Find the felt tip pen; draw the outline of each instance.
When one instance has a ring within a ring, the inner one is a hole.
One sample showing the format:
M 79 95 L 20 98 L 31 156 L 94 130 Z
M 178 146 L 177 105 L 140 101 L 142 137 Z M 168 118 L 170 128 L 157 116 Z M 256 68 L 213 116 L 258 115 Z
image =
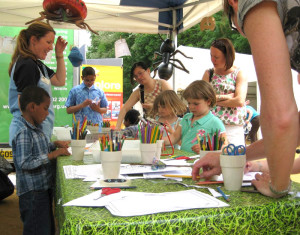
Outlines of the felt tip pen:
M 219 185 L 217 188 L 218 191 L 227 202 L 231 201 L 230 200 L 226 195 L 221 189 Z

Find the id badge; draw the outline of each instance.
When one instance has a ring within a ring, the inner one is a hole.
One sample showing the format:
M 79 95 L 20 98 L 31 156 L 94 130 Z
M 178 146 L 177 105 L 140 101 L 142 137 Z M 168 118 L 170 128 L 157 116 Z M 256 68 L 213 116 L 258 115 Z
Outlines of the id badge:
M 47 77 L 41 76 L 41 81 L 46 84 L 49 85 L 50 85 L 50 79 L 45 78 Z

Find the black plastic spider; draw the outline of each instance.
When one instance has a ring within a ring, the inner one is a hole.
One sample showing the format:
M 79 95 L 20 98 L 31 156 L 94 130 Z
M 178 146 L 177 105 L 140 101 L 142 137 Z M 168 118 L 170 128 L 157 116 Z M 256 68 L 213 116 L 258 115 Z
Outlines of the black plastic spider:
M 189 57 L 185 55 L 185 54 L 178 50 L 175 51 L 175 45 L 173 41 L 169 38 L 165 40 L 164 41 L 160 35 L 159 35 L 161 39 L 163 42 L 160 47 L 160 52 L 154 52 L 154 60 L 156 59 L 158 55 L 162 57 L 162 60 L 153 63 L 154 73 L 154 78 L 156 75 L 157 70 L 158 72 L 159 78 L 166 80 L 167 80 L 172 76 L 173 70 L 173 66 L 188 73 L 190 72 L 185 68 L 185 67 L 180 60 L 170 58 L 173 56 L 177 53 L 179 53 L 186 57 L 186 58 L 193 59 L 193 57 Z M 179 62 L 179 65 L 176 65 L 175 62 Z

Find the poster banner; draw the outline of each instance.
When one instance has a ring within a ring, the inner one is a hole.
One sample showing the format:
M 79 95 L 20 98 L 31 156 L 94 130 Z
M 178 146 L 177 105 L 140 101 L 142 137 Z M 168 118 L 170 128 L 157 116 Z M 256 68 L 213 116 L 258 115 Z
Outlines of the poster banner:
M 0 107 L 1 124 L 0 127 L 0 143 L 8 143 L 9 139 L 9 127 L 12 117 L 12 116 L 9 110 L 8 97 L 10 77 L 8 73 L 8 67 L 11 60 L 11 50 L 3 50 L 6 48 L 1 48 L 4 44 L 2 43 L 9 43 L 10 47 L 14 46 L 9 42 L 16 40 L 19 33 L 24 27 L 8 27 L 0 26 L 0 36 L 2 40 L 0 40 Z M 69 46 L 65 49 L 64 54 L 65 60 L 67 77 L 65 86 L 61 87 L 56 87 L 52 86 L 53 103 L 55 112 L 55 126 L 70 125 L 72 124 L 72 116 L 66 113 L 65 104 L 69 91 L 73 85 L 73 68 L 67 57 L 70 52 Z M 74 41 L 74 30 L 66 29 L 55 29 L 56 33 L 55 38 L 55 42 L 58 36 L 62 36 L 68 43 L 69 45 L 73 45 Z M 43 61 L 47 66 L 56 71 L 56 63 L 55 52 L 49 52 L 47 57 L 45 61 Z
M 94 85 L 104 91 L 109 104 L 107 113 L 103 115 L 103 121 L 110 121 L 111 125 L 111 128 L 115 128 L 120 110 L 122 106 L 123 102 L 123 67 L 119 66 L 115 66 L 93 65 L 82 65 L 80 70 L 80 74 L 82 75 L 82 71 L 85 67 L 89 66 L 94 68 L 96 72 L 96 79 Z

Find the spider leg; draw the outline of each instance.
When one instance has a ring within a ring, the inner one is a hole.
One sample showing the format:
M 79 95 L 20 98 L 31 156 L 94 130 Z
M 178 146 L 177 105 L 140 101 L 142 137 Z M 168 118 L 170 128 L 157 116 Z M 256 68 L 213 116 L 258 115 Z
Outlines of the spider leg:
M 155 78 L 158 68 L 158 66 L 155 66 L 157 67 L 153 70 L 154 74 L 153 78 Z
M 39 13 L 41 16 L 35 19 L 25 23 L 25 25 L 30 24 L 36 21 L 41 21 L 45 19 L 46 17 L 46 16 L 45 12 L 41 12 Z
M 178 62 L 181 66 L 183 71 L 187 72 L 188 74 L 189 72 L 185 67 L 181 61 L 177 59 L 169 59 L 175 62 Z
M 155 68 L 163 61 L 161 60 L 159 61 L 158 61 L 154 63 L 153 64 L 153 68 Z
M 161 55 L 162 57 L 162 54 L 158 52 L 154 52 L 154 55 L 153 60 L 155 60 L 159 54 L 160 57 Z
M 193 59 L 193 57 L 189 57 L 184 54 L 184 53 L 179 50 L 177 50 L 170 55 L 173 56 L 178 53 L 182 54 L 184 57 L 191 59 Z
M 182 66 L 182 67 L 179 66 L 174 63 L 169 62 L 171 63 L 169 64 L 171 64 L 175 67 L 179 69 L 184 71 L 189 74 L 189 71 L 185 68 L 181 62 L 180 62 Z M 179 61 L 175 60 L 173 61 L 177 61 L 177 62 Z

